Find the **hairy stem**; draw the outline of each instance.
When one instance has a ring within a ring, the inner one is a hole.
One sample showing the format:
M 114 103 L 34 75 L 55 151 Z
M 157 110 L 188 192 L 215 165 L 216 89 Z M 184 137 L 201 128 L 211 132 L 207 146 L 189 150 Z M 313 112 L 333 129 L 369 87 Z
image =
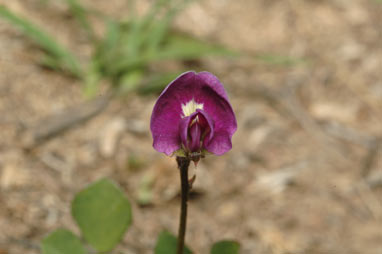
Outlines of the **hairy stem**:
M 178 157 L 176 158 L 178 165 L 178 167 L 180 171 L 181 187 L 181 208 L 179 226 L 178 236 L 177 249 L 177 254 L 183 254 L 184 250 L 185 235 L 186 231 L 187 211 L 187 203 L 189 190 L 188 173 L 188 168 L 190 163 L 190 159 L 185 157 Z

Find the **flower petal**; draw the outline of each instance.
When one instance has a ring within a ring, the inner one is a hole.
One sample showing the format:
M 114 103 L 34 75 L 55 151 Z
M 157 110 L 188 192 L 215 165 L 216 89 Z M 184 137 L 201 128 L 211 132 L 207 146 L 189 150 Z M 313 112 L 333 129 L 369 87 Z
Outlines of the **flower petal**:
M 188 141 L 188 126 L 189 126 L 191 121 L 195 114 L 195 113 L 190 116 L 183 118 L 180 123 L 179 127 L 179 131 L 182 144 L 186 147 L 183 148 L 188 149 L 187 145 Z
M 152 133 L 153 139 L 153 147 L 158 151 L 170 155 L 175 151 L 181 148 L 181 145 L 179 133 L 179 123 L 181 119 L 182 112 L 180 103 L 178 99 L 172 97 L 176 91 L 176 87 L 185 82 L 188 83 L 193 77 L 193 72 L 188 72 L 181 75 L 167 86 L 158 99 L 154 107 L 151 118 L 150 128 Z
M 209 134 L 208 132 L 203 142 L 203 143 L 207 141 L 208 142 L 213 138 L 214 134 L 214 123 L 212 119 L 208 114 L 208 113 L 203 110 L 198 109 L 195 111 L 203 116 L 203 117 L 200 118 L 200 123 L 204 128 L 205 129 L 209 129 Z
M 232 149 L 232 146 L 231 137 L 229 134 L 228 136 L 226 132 L 215 132 L 214 136 L 212 140 L 206 144 L 205 143 L 205 148 L 207 151 L 216 155 L 221 155 L 227 152 Z
M 185 148 L 191 151 L 192 151 L 197 148 L 192 144 L 192 143 L 196 139 L 192 140 L 191 140 L 191 144 L 188 144 L 188 138 L 190 134 L 191 138 L 195 133 L 193 135 L 192 130 L 192 125 L 189 133 L 189 128 L 190 124 L 194 119 L 197 115 L 199 116 L 200 126 L 204 129 L 210 130 L 209 131 L 203 141 L 203 143 L 208 142 L 213 138 L 214 132 L 214 125 L 212 120 L 208 114 L 202 110 L 198 110 L 189 116 L 182 119 L 181 120 L 179 126 L 179 130 L 181 141 Z M 200 139 L 200 134 L 199 136 L 199 141 Z M 198 145 L 200 145 L 199 142 Z
M 199 73 L 198 72 L 197 76 L 212 88 L 216 93 L 222 97 L 227 101 L 229 100 L 228 97 L 228 96 L 223 86 L 220 82 L 216 76 L 208 72 L 204 71 Z
M 189 133 L 190 135 L 189 150 L 192 151 L 200 151 L 201 149 L 201 145 L 200 147 L 201 141 L 201 129 L 199 124 L 195 123 L 190 127 Z
M 154 107 L 150 125 L 154 141 L 153 145 L 156 150 L 169 154 L 181 148 L 181 142 L 185 141 L 180 130 L 184 131 L 184 127 L 178 126 L 186 120 L 182 110 L 182 105 L 185 105 L 191 101 L 195 101 L 195 105 L 203 105 L 196 109 L 198 113 L 201 107 L 207 116 L 206 119 L 210 124 L 212 121 L 215 134 L 211 131 L 207 140 L 205 146 L 208 151 L 219 155 L 231 149 L 232 145 L 230 140 L 237 128 L 236 119 L 223 86 L 217 78 L 213 74 L 206 72 L 197 73 L 193 72 L 186 72 L 169 84 L 161 94 Z M 218 150 L 219 142 L 223 142 L 222 147 Z
M 201 88 L 198 97 L 199 103 L 203 103 L 203 110 L 211 117 L 214 124 L 214 132 L 213 137 L 204 144 L 206 150 L 217 155 L 221 155 L 228 151 L 232 148 L 231 138 L 237 128 L 237 124 L 235 116 L 223 86 L 215 76 L 209 73 L 203 72 L 198 75 L 199 83 L 201 83 Z

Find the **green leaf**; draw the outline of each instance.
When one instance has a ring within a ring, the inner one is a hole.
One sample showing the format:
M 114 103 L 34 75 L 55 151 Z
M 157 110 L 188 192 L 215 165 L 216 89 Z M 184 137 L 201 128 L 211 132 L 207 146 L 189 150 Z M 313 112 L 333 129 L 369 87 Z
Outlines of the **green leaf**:
M 170 233 L 166 231 L 162 231 L 164 232 L 161 232 L 158 238 L 154 252 L 154 254 L 176 254 L 177 242 L 177 238 Z M 192 254 L 192 252 L 186 245 L 183 254 Z
M 223 240 L 225 241 L 220 241 L 216 243 L 213 245 L 210 253 L 213 254 L 239 254 L 240 246 L 241 245 L 237 242 L 235 241 Z
M 156 50 L 146 52 L 136 57 L 123 58 L 116 62 L 111 68 L 113 73 L 117 73 L 127 69 L 139 66 L 146 66 L 154 62 L 165 60 L 191 60 L 198 59 L 204 57 L 213 55 L 228 56 L 234 57 L 239 55 L 238 53 L 220 46 L 214 45 L 207 43 L 186 35 L 174 34 L 168 36 L 164 45 Z
M 149 32 L 147 40 L 146 39 L 147 45 L 147 50 L 150 52 L 155 52 L 164 39 L 166 34 L 167 34 L 169 27 L 173 19 L 173 17 L 169 15 L 166 16 L 154 24 L 153 25 Z
M 179 76 L 179 72 L 171 72 L 169 73 L 161 73 L 155 74 L 148 78 L 147 80 L 143 85 L 139 87 L 138 91 L 139 93 L 144 95 L 152 93 L 158 93 L 162 91 L 167 85 L 169 83 L 173 80 L 178 76 Z
M 105 36 L 96 48 L 93 61 L 97 61 L 97 62 L 100 67 L 100 72 L 102 71 L 106 77 L 109 73 L 110 66 L 114 64 L 118 59 L 124 57 L 120 52 L 120 47 L 119 43 L 121 36 L 121 27 L 118 23 L 111 20 L 107 20 L 107 28 Z
M 124 40 L 125 44 L 123 48 L 126 55 L 133 58 L 138 57 L 144 36 L 144 32 L 143 25 L 142 21 L 137 19 L 138 20 L 133 20 L 131 21 L 129 26 L 127 26 L 127 30 L 124 31 L 122 40 Z
M 7 20 L 12 24 L 16 26 L 21 29 L 23 33 L 31 39 L 40 47 L 48 53 L 54 60 L 50 59 L 48 62 L 57 66 L 59 65 L 60 69 L 67 71 L 76 76 L 80 78 L 82 73 L 80 65 L 75 56 L 73 55 L 61 45 L 51 36 L 42 29 L 26 19 L 18 16 L 3 6 L 0 6 L 0 16 Z
M 90 38 L 91 39 L 95 39 L 95 35 L 92 27 L 89 21 L 87 16 L 88 12 L 77 0 L 65 0 L 67 3 L 72 14 L 87 33 Z
M 237 56 L 239 53 L 227 49 L 221 46 L 211 44 L 189 36 L 177 33 L 173 33 L 173 34 L 169 36 L 165 46 L 160 51 L 157 55 L 150 57 L 156 60 L 168 59 L 177 60 L 189 60 L 201 58 L 207 56 L 215 55 L 226 56 Z
M 168 6 L 174 1 L 157 1 L 157 5 L 161 4 L 165 6 L 166 11 L 161 18 L 154 22 L 152 20 L 150 29 L 147 29 L 147 39 L 145 40 L 147 49 L 146 50 L 151 53 L 157 51 L 160 45 L 165 39 L 169 31 L 171 24 L 178 13 L 184 6 L 187 1 L 183 1 L 179 6 Z M 154 13 L 158 12 L 156 9 Z
M 114 183 L 107 179 L 102 179 L 92 184 L 75 196 L 72 205 L 72 214 L 80 228 L 85 239 L 99 252 L 105 252 L 111 250 L 122 238 L 127 229 L 130 225 L 132 220 L 132 213 L 130 203 L 123 193 Z
M 153 175 L 148 173 L 146 173 L 140 180 L 139 186 L 138 189 L 137 202 L 141 205 L 146 205 L 151 204 L 153 196 L 152 186 L 154 181 L 155 180 Z
M 144 73 L 143 70 L 138 69 L 136 70 L 132 70 L 126 73 L 121 77 L 120 84 L 118 84 L 120 87 L 122 92 L 126 93 L 131 92 L 136 90 L 137 88 L 141 83 L 144 77 Z
M 99 67 L 98 63 L 95 59 L 91 59 L 84 81 L 83 91 L 86 97 L 91 98 L 95 96 L 99 88 L 101 79 L 102 79 L 102 75 L 99 69 Z
M 85 250 L 79 238 L 69 231 L 64 229 L 60 229 L 52 233 L 42 240 L 42 253 L 45 254 L 85 254 Z

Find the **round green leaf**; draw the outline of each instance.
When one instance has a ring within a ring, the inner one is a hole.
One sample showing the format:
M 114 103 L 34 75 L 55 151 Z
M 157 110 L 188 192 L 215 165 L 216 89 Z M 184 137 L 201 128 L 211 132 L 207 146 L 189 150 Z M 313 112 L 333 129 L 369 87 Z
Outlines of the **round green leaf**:
M 60 229 L 52 233 L 42 240 L 42 254 L 85 254 L 85 251 L 78 237 L 71 232 L 64 229 Z
M 220 241 L 216 243 L 212 246 L 211 253 L 212 254 L 239 254 L 240 246 L 240 245 L 238 242 L 225 240 L 226 241 Z
M 176 254 L 177 242 L 177 238 L 173 235 L 166 231 L 162 231 L 164 232 L 161 232 L 158 238 L 154 253 L 157 254 Z M 186 245 L 185 248 L 183 252 L 183 254 L 192 254 L 192 252 Z
M 105 252 L 111 250 L 122 238 L 127 229 L 130 225 L 132 220 L 132 215 L 130 203 L 122 191 L 112 182 L 106 179 L 103 179 L 92 184 L 82 191 L 77 194 L 72 204 L 72 214 L 81 230 L 83 235 L 87 242 L 93 246 L 98 252 Z

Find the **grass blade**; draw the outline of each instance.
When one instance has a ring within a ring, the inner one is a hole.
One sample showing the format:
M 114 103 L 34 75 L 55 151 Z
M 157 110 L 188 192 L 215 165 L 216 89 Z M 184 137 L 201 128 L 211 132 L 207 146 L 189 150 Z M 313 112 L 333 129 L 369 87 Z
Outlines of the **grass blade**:
M 153 93 L 158 93 L 162 91 L 167 85 L 169 83 L 176 78 L 179 74 L 179 72 L 167 72 L 165 73 L 161 73 L 152 75 L 145 81 L 143 85 L 139 87 L 138 92 L 140 94 L 145 95 Z
M 227 49 L 221 46 L 210 44 L 186 35 L 178 34 L 174 33 L 168 37 L 168 40 L 165 46 L 155 55 L 150 56 L 148 57 L 156 61 L 161 60 L 191 60 L 213 55 L 228 56 L 238 56 L 238 53 Z
M 125 50 L 126 54 L 130 58 L 134 58 L 138 56 L 147 38 L 147 34 L 151 31 L 150 27 L 155 23 L 155 19 L 162 7 L 163 8 L 173 0 L 157 0 L 152 6 L 146 14 L 141 18 L 134 15 L 132 19 L 131 18 L 129 24 L 127 27 L 128 29 L 124 31 L 124 44 L 126 45 Z
M 10 11 L 4 6 L 0 6 L 0 16 L 7 20 L 12 24 L 16 26 L 21 29 L 24 34 L 35 42 L 38 46 L 49 54 L 55 60 L 50 62 L 54 62 L 61 69 L 69 72 L 75 76 L 80 77 L 82 73 L 81 68 L 75 56 L 73 55 L 56 41 L 55 39 L 40 28 L 31 22 L 24 18 L 18 16 Z
M 120 47 L 121 33 L 121 29 L 120 24 L 110 20 L 107 20 L 107 29 L 106 34 L 102 41 L 100 41 L 95 51 L 94 57 L 94 61 L 98 62 L 99 67 L 102 69 L 98 70 L 106 76 L 110 76 L 110 72 L 109 70 L 112 65 L 119 59 L 125 57 L 120 53 L 121 49 Z
M 147 40 L 147 52 L 152 53 L 157 52 L 158 48 L 165 38 L 165 36 L 168 32 L 170 27 L 170 25 L 177 12 L 177 10 L 176 9 L 172 9 L 160 20 L 156 23 L 153 24 L 153 28 L 149 31 Z
M 65 0 L 67 3 L 69 7 L 70 11 L 87 33 L 89 37 L 91 40 L 95 39 L 95 34 L 93 29 L 89 21 L 87 16 L 88 12 L 77 0 Z
M 174 1 L 168 1 L 164 0 L 162 4 L 162 7 L 167 9 L 160 19 L 155 22 L 151 21 L 152 27 L 148 32 L 148 35 L 146 39 L 147 46 L 147 50 L 150 54 L 158 50 L 160 45 L 165 39 L 166 35 L 168 35 L 171 24 L 173 21 L 175 16 L 188 4 L 189 0 L 184 0 L 179 3 L 174 3 Z

